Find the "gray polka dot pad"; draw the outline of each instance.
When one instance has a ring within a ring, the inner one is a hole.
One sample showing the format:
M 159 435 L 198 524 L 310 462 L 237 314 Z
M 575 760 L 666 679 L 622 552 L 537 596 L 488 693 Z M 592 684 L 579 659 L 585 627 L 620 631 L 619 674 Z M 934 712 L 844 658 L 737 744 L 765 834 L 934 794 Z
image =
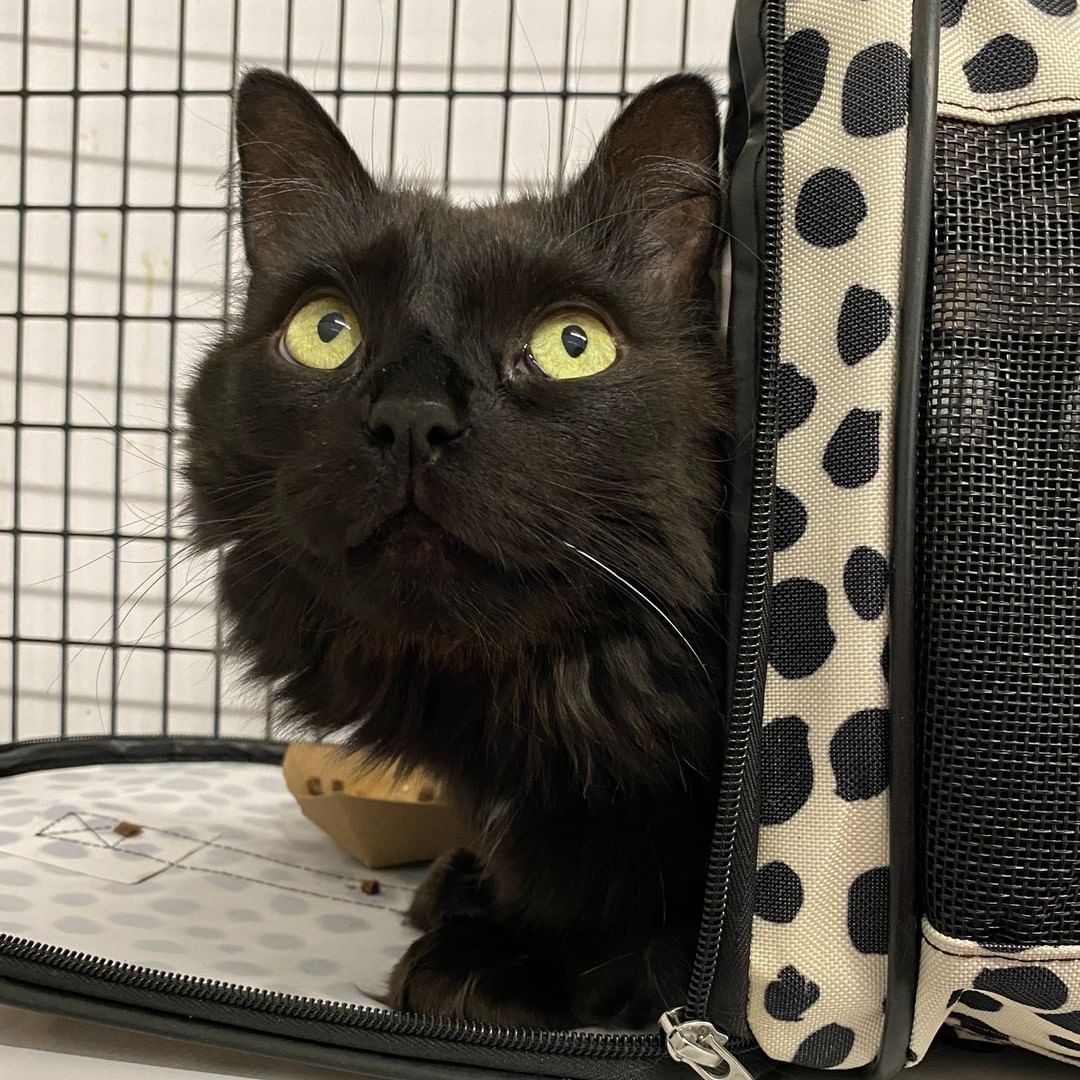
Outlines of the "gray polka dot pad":
M 371 871 L 338 849 L 331 839 L 303 817 L 276 767 L 254 764 L 174 763 L 106 765 L 27 773 L 0 783 L 0 932 L 125 963 L 295 995 L 375 1006 L 393 965 L 416 935 L 403 916 L 424 873 L 423 866 Z M 366 877 L 379 880 L 378 895 L 367 895 L 358 887 Z M 138 834 L 125 836 L 115 830 L 122 821 L 140 826 Z

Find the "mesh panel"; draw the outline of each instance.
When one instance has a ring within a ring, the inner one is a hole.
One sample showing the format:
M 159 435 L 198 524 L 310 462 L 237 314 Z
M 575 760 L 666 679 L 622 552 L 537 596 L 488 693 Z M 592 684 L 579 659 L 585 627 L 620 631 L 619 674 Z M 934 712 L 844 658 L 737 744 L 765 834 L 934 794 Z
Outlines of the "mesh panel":
M 1080 118 L 1073 116 L 993 127 L 944 120 L 937 139 L 934 278 L 924 362 L 920 478 L 922 509 L 919 531 L 925 785 L 927 914 L 948 935 L 999 945 L 1061 944 L 1080 940 L 1080 527 Z

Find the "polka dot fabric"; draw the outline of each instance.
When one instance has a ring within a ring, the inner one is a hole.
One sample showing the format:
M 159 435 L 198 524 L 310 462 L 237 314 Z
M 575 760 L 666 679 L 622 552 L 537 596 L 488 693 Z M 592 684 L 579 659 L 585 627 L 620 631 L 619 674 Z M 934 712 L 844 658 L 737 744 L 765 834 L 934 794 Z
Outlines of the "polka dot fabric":
M 942 0 L 939 76 L 939 115 L 997 124 L 1031 117 L 1073 112 L 1080 106 L 1080 17 L 1077 0 Z
M 1069 1064 L 1080 1065 L 1080 946 L 1035 948 L 1005 952 L 989 949 L 976 943 L 948 937 L 924 922 L 917 1012 L 911 1045 L 913 1061 L 921 1060 L 941 1026 L 946 1023 L 962 1038 L 1003 1044 L 1010 1043 Z
M 840 5 L 828 0 L 804 0 L 787 6 L 783 56 L 784 210 L 777 467 L 774 512 L 774 563 L 762 750 L 761 826 L 748 1016 L 754 1035 L 770 1058 L 821 1068 L 854 1068 L 874 1060 L 880 1040 L 885 989 L 888 891 L 888 688 L 881 660 L 887 642 L 892 424 L 910 72 L 911 10 L 886 0 Z
M 874 1060 L 881 1037 L 888 937 L 889 626 L 888 601 L 893 422 L 910 80 L 911 10 L 879 0 L 840 5 L 824 0 L 804 0 L 786 6 L 782 80 L 783 198 L 778 443 L 773 529 L 774 559 L 761 769 L 761 823 L 748 1013 L 753 1033 L 770 1057 L 820 1068 L 854 1068 Z M 1077 0 L 944 0 L 940 6 L 939 111 L 942 116 L 995 124 L 1080 110 L 1080 12 Z M 913 1055 L 919 1057 L 945 1021 L 966 1038 L 1017 1042 L 1059 1059 L 1080 1062 L 1080 947 L 1004 955 L 992 945 L 953 941 L 926 926 Z

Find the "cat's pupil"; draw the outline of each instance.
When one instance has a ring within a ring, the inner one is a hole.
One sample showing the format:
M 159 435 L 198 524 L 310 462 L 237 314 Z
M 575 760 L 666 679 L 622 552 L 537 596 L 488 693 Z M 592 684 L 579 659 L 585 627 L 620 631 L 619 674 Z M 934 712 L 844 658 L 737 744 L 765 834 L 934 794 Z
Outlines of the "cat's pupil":
M 329 312 L 318 321 L 317 330 L 318 336 L 323 343 L 331 343 L 343 329 L 347 328 L 347 323 L 342 314 L 338 312 Z
M 563 328 L 561 335 L 562 344 L 569 356 L 576 358 L 584 352 L 588 344 L 588 336 L 582 328 L 575 324 L 569 324 Z

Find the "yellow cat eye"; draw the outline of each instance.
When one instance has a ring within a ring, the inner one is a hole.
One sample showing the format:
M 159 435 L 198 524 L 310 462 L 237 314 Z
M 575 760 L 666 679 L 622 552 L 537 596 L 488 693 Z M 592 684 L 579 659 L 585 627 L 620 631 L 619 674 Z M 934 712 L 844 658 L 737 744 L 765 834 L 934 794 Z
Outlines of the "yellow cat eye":
M 309 301 L 295 312 L 288 323 L 282 341 L 282 348 L 288 358 L 309 368 L 324 370 L 336 369 L 346 362 L 356 350 L 362 338 L 356 313 L 344 300 L 336 296 L 322 296 Z
M 539 369 L 553 379 L 571 379 L 594 375 L 611 366 L 617 358 L 617 348 L 615 340 L 608 328 L 595 315 L 583 310 L 569 310 L 547 316 L 535 329 L 526 346 L 526 352 Z

